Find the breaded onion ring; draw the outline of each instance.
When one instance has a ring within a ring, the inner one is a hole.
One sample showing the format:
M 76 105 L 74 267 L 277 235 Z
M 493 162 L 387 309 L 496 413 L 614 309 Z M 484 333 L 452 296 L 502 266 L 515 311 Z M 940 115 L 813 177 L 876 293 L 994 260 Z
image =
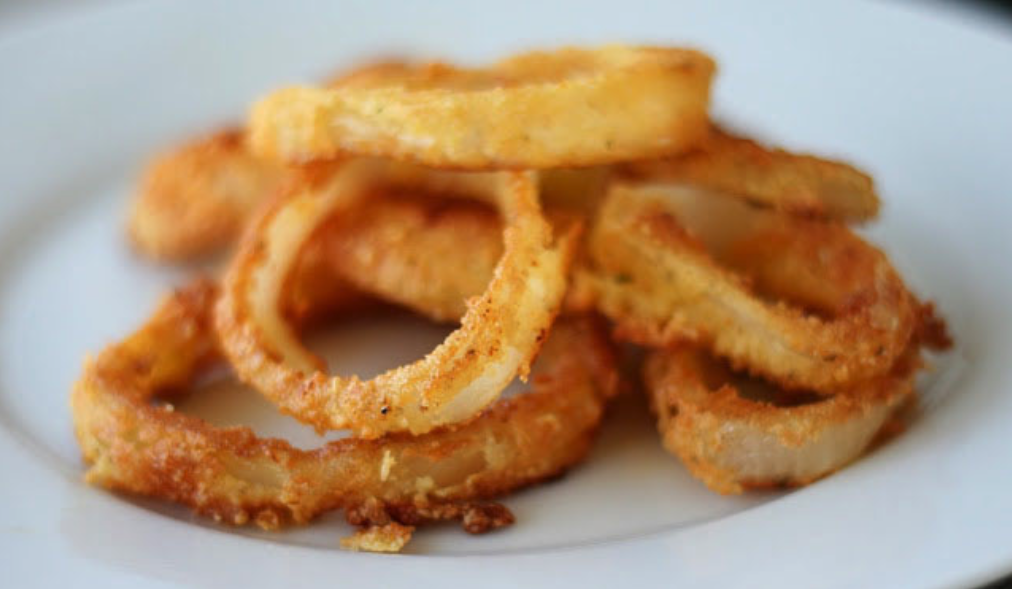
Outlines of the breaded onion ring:
M 138 251 L 149 258 L 166 261 L 182 261 L 212 254 L 232 245 L 256 209 L 293 177 L 294 172 L 266 159 L 256 157 L 248 150 L 244 131 L 231 129 L 189 142 L 154 160 L 149 166 L 139 189 L 130 202 L 128 229 L 132 242 Z M 540 191 L 545 206 L 590 216 L 604 195 L 608 175 L 607 168 L 545 170 L 539 174 Z M 465 192 L 488 185 L 485 179 L 463 187 L 460 174 L 448 174 L 443 186 L 433 186 L 436 173 L 429 171 L 424 181 L 418 180 L 427 190 L 443 189 L 452 192 Z M 466 263 L 471 251 L 456 247 L 444 249 L 441 254 L 455 256 L 448 264 Z M 355 226 L 356 233 L 366 233 L 380 240 L 390 229 L 375 225 Z M 414 175 L 412 166 L 402 166 L 399 183 L 410 186 Z M 388 252 L 390 256 L 408 255 L 422 244 L 413 244 L 409 238 L 404 244 L 407 249 Z M 501 225 L 496 218 L 494 230 L 487 237 L 494 240 L 501 251 Z M 459 203 L 447 208 L 469 209 L 468 203 Z M 490 273 L 484 273 L 480 286 L 486 285 Z M 458 320 L 461 313 L 452 316 Z
M 440 426 L 468 420 L 493 401 L 517 374 L 524 378 L 559 309 L 566 289 L 566 275 L 576 240 L 574 231 L 553 244 L 552 228 L 541 215 L 534 178 L 531 173 L 507 173 L 480 175 L 487 194 L 495 195 L 505 220 L 503 255 L 485 292 L 471 304 L 458 329 L 424 359 L 364 381 L 356 377 L 327 376 L 321 369 L 321 362 L 302 346 L 281 316 L 279 303 L 283 285 L 303 244 L 324 221 L 359 202 L 379 183 L 398 182 L 405 166 L 380 161 L 356 160 L 339 165 L 270 206 L 246 236 L 227 273 L 216 320 L 224 349 L 240 379 L 258 389 L 284 412 L 321 430 L 352 429 L 359 437 L 374 438 L 389 432 L 404 431 L 421 434 Z M 431 181 L 444 189 L 451 175 L 435 172 Z M 410 177 L 413 183 L 426 177 L 420 169 Z M 477 184 L 477 175 L 460 181 L 464 184 Z
M 786 387 L 826 391 L 886 373 L 907 347 L 918 319 L 918 305 L 885 255 L 840 224 L 811 221 L 751 207 L 738 199 L 675 185 L 615 185 L 602 208 L 589 241 L 592 270 L 581 274 L 580 297 L 593 303 L 617 323 L 617 335 L 639 343 L 662 346 L 681 340 L 698 342 L 734 365 Z
M 231 244 L 238 236 L 251 212 L 280 186 L 286 175 L 283 167 L 252 155 L 245 146 L 245 134 L 239 129 L 228 129 L 190 142 L 158 157 L 149 164 L 128 212 L 128 232 L 134 246 L 147 257 L 163 260 L 180 260 L 204 255 Z
M 253 106 L 250 119 L 251 143 L 259 154 L 292 162 L 326 160 L 345 154 L 379 156 L 453 169 L 522 169 L 594 165 L 681 152 L 698 143 L 706 134 L 710 82 L 716 68 L 710 57 L 692 50 L 615 46 L 591 50 L 571 49 L 523 54 L 484 69 L 467 70 L 441 64 L 381 69 L 359 79 L 356 84 L 338 88 L 291 87 L 273 93 Z
M 507 511 L 474 503 L 557 475 L 587 454 L 607 399 L 616 391 L 617 375 L 608 342 L 594 322 L 586 319 L 564 319 L 555 329 L 535 365 L 532 391 L 500 401 L 467 425 L 447 427 L 418 437 L 396 434 L 378 440 L 342 439 L 313 450 L 301 450 L 282 440 L 258 438 L 248 427 L 216 428 L 196 417 L 175 412 L 170 404 L 153 404 L 153 396 L 178 394 L 204 370 L 219 361 L 212 316 L 216 289 L 208 282 L 199 282 L 168 297 L 140 330 L 87 362 L 71 398 L 77 438 L 89 467 L 86 477 L 90 483 L 117 490 L 179 502 L 218 521 L 236 525 L 253 522 L 266 529 L 307 522 L 324 511 L 344 508 L 352 524 L 377 525 L 392 521 L 412 526 L 433 519 L 462 519 L 466 529 L 477 532 L 511 522 Z
M 870 176 L 846 163 L 766 147 L 752 140 L 734 135 L 714 126 L 707 140 L 696 149 L 680 156 L 663 159 L 631 162 L 622 165 L 623 172 L 644 179 L 678 181 L 714 191 L 741 197 L 751 202 L 793 214 L 846 221 L 866 221 L 876 217 L 881 204 Z
M 681 345 L 652 352 L 644 366 L 645 382 L 665 448 L 680 458 L 691 473 L 716 492 L 735 495 L 746 489 L 805 485 L 840 469 L 860 456 L 899 407 L 914 398 L 914 378 L 921 361 L 915 345 L 885 374 L 825 396 L 783 392 L 733 375 L 726 365 L 692 345 Z

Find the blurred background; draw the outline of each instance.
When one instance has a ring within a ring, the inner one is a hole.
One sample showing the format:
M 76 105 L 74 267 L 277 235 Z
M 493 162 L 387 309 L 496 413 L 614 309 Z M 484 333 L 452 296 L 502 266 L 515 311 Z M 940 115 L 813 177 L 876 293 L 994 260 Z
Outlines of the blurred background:
M 42 16 L 63 9 L 114 2 L 128 2 L 132 0 L 0 0 L 0 28 L 14 23 L 12 21 Z M 868 0 L 872 1 L 880 1 L 903 2 L 911 4 L 923 4 L 927 6 L 943 6 L 972 13 L 977 13 L 978 17 L 992 18 L 1005 21 L 1012 30 L 1012 0 Z

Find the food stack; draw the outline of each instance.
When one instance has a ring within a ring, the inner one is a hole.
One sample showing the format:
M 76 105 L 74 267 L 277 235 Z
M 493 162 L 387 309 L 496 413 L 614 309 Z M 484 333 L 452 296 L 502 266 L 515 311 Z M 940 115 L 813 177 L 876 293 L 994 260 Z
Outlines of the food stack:
M 651 401 L 664 445 L 710 488 L 722 493 L 809 483 L 850 463 L 899 424 L 899 415 L 913 403 L 922 349 L 949 346 L 943 323 L 910 292 L 886 256 L 848 226 L 876 217 L 880 205 L 869 176 L 846 164 L 769 148 L 720 128 L 707 114 L 714 62 L 698 50 L 612 46 L 526 53 L 480 69 L 389 61 L 358 68 L 320 86 L 280 89 L 253 105 L 248 128 L 222 131 L 173 150 L 153 161 L 132 204 L 129 228 L 136 249 L 156 260 L 181 261 L 236 246 L 220 279 L 201 278 L 169 295 L 137 332 L 88 361 L 72 396 L 76 430 L 94 485 L 180 502 L 223 523 L 274 528 L 308 522 L 322 512 L 340 508 L 360 531 L 342 544 L 356 550 L 399 551 L 420 524 L 453 518 L 474 534 L 511 524 L 514 516 L 493 499 L 564 472 L 585 457 L 611 398 L 622 389 L 643 389 Z M 326 318 L 377 310 L 380 302 L 460 326 L 425 358 L 369 379 L 330 373 L 297 335 Z M 291 416 L 321 431 L 348 430 L 352 436 L 309 451 L 237 427 L 221 429 L 176 410 L 171 401 L 204 371 L 222 365 Z M 621 387 L 613 342 L 630 342 L 647 350 L 640 381 Z M 529 392 L 505 399 L 500 394 L 518 377 L 530 383 Z

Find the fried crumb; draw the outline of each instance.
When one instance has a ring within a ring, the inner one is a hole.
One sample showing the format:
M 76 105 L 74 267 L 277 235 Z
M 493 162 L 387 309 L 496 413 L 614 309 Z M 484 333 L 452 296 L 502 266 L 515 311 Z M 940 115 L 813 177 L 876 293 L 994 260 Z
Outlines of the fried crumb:
M 348 550 L 384 553 L 399 553 L 410 540 L 415 526 L 408 526 L 393 522 L 383 525 L 366 527 L 358 530 L 351 536 L 341 539 L 340 543 L 341 547 Z

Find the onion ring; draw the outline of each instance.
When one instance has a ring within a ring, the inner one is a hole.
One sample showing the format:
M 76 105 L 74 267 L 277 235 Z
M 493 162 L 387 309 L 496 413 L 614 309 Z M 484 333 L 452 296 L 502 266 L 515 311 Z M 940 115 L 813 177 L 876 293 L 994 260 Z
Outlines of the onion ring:
M 681 345 L 651 353 L 644 366 L 644 376 L 665 448 L 680 458 L 692 474 L 716 492 L 735 495 L 747 489 L 806 485 L 843 467 L 862 455 L 898 408 L 915 398 L 914 378 L 921 363 L 916 344 L 886 374 L 822 397 L 754 387 L 748 382 L 737 382 L 727 367 L 702 350 L 689 345 Z
M 623 172 L 644 179 L 676 181 L 727 194 L 739 196 L 751 202 L 793 214 L 844 221 L 866 221 L 876 217 L 881 205 L 870 176 L 846 163 L 766 147 L 750 139 L 735 136 L 714 125 L 707 141 L 688 153 L 667 159 L 631 162 L 622 165 Z
M 380 70 L 345 88 L 295 87 L 279 90 L 254 105 L 250 116 L 251 145 L 261 155 L 293 162 L 328 160 L 344 154 L 388 157 L 447 169 L 520 169 L 594 165 L 681 152 L 698 143 L 706 135 L 709 86 L 716 67 L 710 57 L 692 50 L 612 46 L 592 50 L 571 49 L 523 54 L 482 70 L 467 70 L 441 64 Z
M 367 160 L 355 160 L 340 165 L 274 204 L 249 231 L 226 276 L 223 295 L 216 318 L 222 344 L 240 379 L 258 389 L 283 411 L 321 430 L 350 428 L 358 437 L 373 438 L 396 430 L 420 434 L 442 425 L 466 421 L 494 400 L 515 376 L 525 377 L 531 361 L 552 324 L 566 290 L 566 275 L 576 241 L 575 231 L 552 244 L 552 229 L 541 215 L 532 173 L 510 173 L 481 175 L 489 194 L 496 196 L 506 221 L 505 250 L 485 293 L 471 304 L 460 328 L 424 359 L 364 381 L 354 377 L 328 376 L 320 370 L 320 362 L 299 343 L 281 317 L 278 306 L 283 283 L 299 251 L 312 232 L 335 213 L 358 202 L 375 183 L 397 182 L 403 165 Z M 432 181 L 442 190 L 451 179 L 446 172 L 434 174 Z M 474 184 L 480 176 L 462 177 L 462 184 Z M 424 173 L 420 171 L 410 175 L 413 183 Z
M 750 207 L 738 199 L 673 185 L 615 185 L 600 212 L 589 242 L 593 270 L 579 274 L 581 304 L 593 303 L 617 324 L 617 335 L 635 342 L 661 347 L 682 340 L 697 342 L 739 367 L 786 387 L 825 391 L 861 381 L 886 372 L 907 347 L 918 321 L 918 305 L 884 254 L 858 237 L 843 225 L 807 220 Z
M 252 211 L 281 185 L 287 175 L 283 167 L 252 155 L 245 146 L 245 135 L 240 129 L 227 129 L 190 142 L 158 157 L 149 164 L 128 212 L 128 233 L 133 244 L 143 255 L 160 260 L 182 260 L 204 255 L 230 244 L 236 239 Z
M 247 427 L 216 428 L 200 419 L 174 411 L 170 404 L 152 404 L 152 396 L 178 394 L 203 370 L 220 360 L 211 314 L 216 294 L 213 284 L 203 280 L 168 297 L 140 330 L 88 361 L 71 397 L 77 437 L 89 467 L 87 481 L 108 488 L 178 502 L 218 521 L 239 526 L 251 521 L 266 529 L 305 523 L 324 511 L 345 508 L 352 522 L 367 525 L 377 523 L 377 512 L 408 526 L 435 519 L 462 518 L 469 532 L 508 523 L 509 518 L 494 508 L 485 510 L 475 502 L 553 477 L 581 459 L 588 451 L 608 398 L 617 390 L 617 375 L 607 339 L 592 320 L 575 318 L 561 321 L 544 347 L 535 367 L 532 392 L 501 400 L 468 424 L 440 429 L 418 437 L 394 434 L 380 440 L 342 439 L 313 450 L 301 450 L 282 440 L 259 438 Z

